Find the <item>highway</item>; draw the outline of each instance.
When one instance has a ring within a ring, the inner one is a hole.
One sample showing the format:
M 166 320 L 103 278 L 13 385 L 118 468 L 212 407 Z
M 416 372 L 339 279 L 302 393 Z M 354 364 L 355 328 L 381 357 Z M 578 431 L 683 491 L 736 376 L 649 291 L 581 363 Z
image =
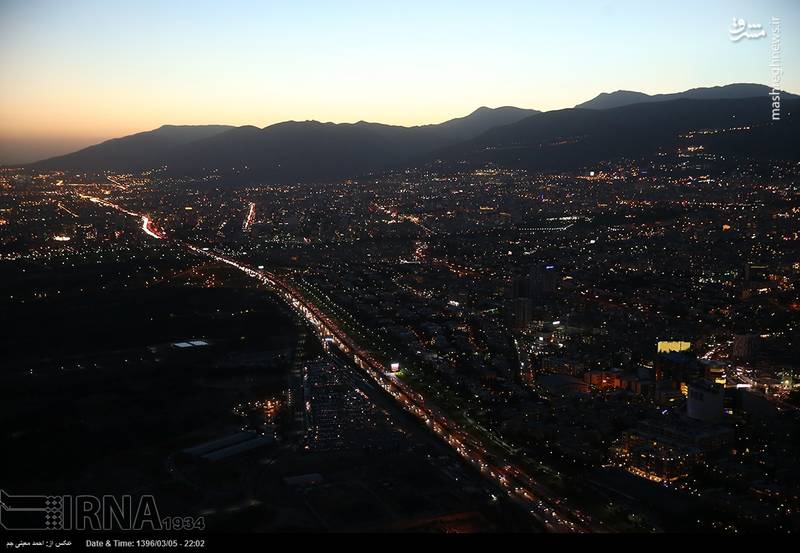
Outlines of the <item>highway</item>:
M 255 219 L 255 215 L 256 205 L 253 201 L 249 203 L 248 213 L 245 218 L 243 225 L 243 231 L 245 232 L 249 230 L 253 223 Z
M 240 261 L 206 248 L 185 244 L 190 251 L 205 256 L 233 267 L 269 286 L 301 316 L 314 327 L 322 339 L 329 338 L 344 353 L 352 357 L 354 363 L 363 370 L 387 393 L 453 448 L 458 454 L 506 492 L 510 498 L 525 507 L 535 519 L 547 529 L 554 532 L 574 532 L 607 531 L 592 523 L 588 517 L 575 509 L 568 508 L 560 498 L 552 498 L 544 487 L 519 468 L 497 458 L 473 436 L 462 429 L 437 408 L 397 378 L 370 352 L 362 348 L 341 328 L 302 294 L 294 285 L 271 272 L 257 269 Z
M 146 216 L 142 216 L 142 229 L 147 235 L 157 239 L 163 239 L 163 236 L 155 229 L 151 220 Z
M 399 379 L 369 351 L 363 348 L 290 282 L 269 271 L 255 268 L 243 262 L 210 249 L 177 240 L 172 240 L 194 253 L 228 265 L 269 286 L 302 317 L 314 327 L 321 339 L 329 339 L 389 395 L 436 434 L 464 459 L 505 492 L 510 499 L 526 509 L 535 520 L 547 530 L 553 532 L 601 532 L 609 531 L 578 510 L 570 507 L 560 497 L 553 497 L 552 493 L 519 468 L 489 451 L 478 439 L 461 428 L 434 405 Z M 81 196 L 91 201 L 136 217 L 142 217 L 144 232 L 153 238 L 166 239 L 166 235 L 155 231 L 150 219 L 98 198 Z

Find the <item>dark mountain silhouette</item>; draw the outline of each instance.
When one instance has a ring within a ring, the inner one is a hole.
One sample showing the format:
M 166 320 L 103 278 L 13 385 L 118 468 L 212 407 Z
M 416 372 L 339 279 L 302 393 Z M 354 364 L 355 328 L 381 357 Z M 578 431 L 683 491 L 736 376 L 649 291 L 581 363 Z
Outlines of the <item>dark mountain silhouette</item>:
M 459 141 L 468 140 L 475 137 L 492 128 L 513 123 L 540 112 L 530 109 L 524 109 L 511 106 L 505 106 L 496 108 L 481 107 L 465 117 L 457 118 L 435 125 L 426 125 L 418 128 L 435 128 L 437 133 L 447 138 Z
M 800 159 L 795 145 L 800 137 L 799 113 L 800 100 L 789 100 L 782 103 L 781 121 L 772 122 L 770 98 L 766 97 L 736 100 L 680 100 L 641 103 L 603 110 L 569 109 L 541 113 L 510 125 L 493 129 L 472 140 L 437 152 L 436 158 L 441 161 L 467 161 L 477 165 L 492 163 L 505 166 L 544 169 L 562 169 L 583 167 L 602 160 L 655 154 L 659 150 L 673 151 L 681 144 L 707 144 L 712 152 L 723 154 L 735 153 L 774 159 Z M 691 141 L 679 137 L 689 131 L 707 129 L 730 129 L 735 127 L 752 127 L 748 129 L 711 134 L 697 134 Z
M 157 129 L 103 142 L 66 155 L 54 157 L 32 164 L 37 167 L 76 170 L 105 169 L 122 170 L 157 166 L 164 157 L 164 153 L 173 148 L 222 133 L 234 127 L 223 125 L 213 125 L 185 126 L 165 125 Z
M 704 99 L 708 100 L 723 99 L 737 99 L 767 97 L 772 88 L 764 85 L 747 83 L 740 83 L 721 86 L 696 88 L 681 92 L 668 94 L 649 95 L 640 92 L 620 90 L 612 93 L 602 93 L 593 99 L 575 106 L 576 108 L 589 109 L 609 109 L 638 103 L 651 102 L 659 102 L 683 99 Z M 781 95 L 782 100 L 796 99 L 800 97 L 783 91 Z
M 652 97 L 644 93 L 633 91 L 620 90 L 610 93 L 602 93 L 591 100 L 587 101 L 575 106 L 578 109 L 608 109 L 638 103 L 651 101 Z
M 322 123 L 315 121 L 294 122 L 290 121 L 269 126 L 263 129 L 252 127 L 239 127 L 218 135 L 174 149 L 164 159 L 170 170 L 182 173 L 204 172 L 214 168 L 224 173 L 236 172 L 252 174 L 267 180 L 309 180 L 326 177 L 339 177 L 356 175 L 398 166 L 448 143 L 447 139 L 437 134 L 434 128 L 410 128 L 362 122 L 351 124 Z
M 262 129 L 252 126 L 235 127 L 227 126 L 165 126 L 155 130 L 105 142 L 76 152 L 34 163 L 36 167 L 86 170 L 130 170 L 166 165 L 173 171 L 192 173 L 212 169 L 229 172 L 251 172 L 263 177 L 308 179 L 325 176 L 338 176 L 395 166 L 426 153 L 476 136 L 491 128 L 517 121 L 537 112 L 513 107 L 490 108 L 482 107 L 467 116 L 432 125 L 405 127 L 363 122 L 352 124 L 337 124 L 312 121 L 279 123 Z
M 171 174 L 202 175 L 214 170 L 226 178 L 249 181 L 304 181 L 358 176 L 378 171 L 437 161 L 448 163 L 496 164 L 541 169 L 579 168 L 606 159 L 650 155 L 660 150 L 673 151 L 681 142 L 679 135 L 692 130 L 753 126 L 749 129 L 694 137 L 694 143 L 705 143 L 716 152 L 777 158 L 796 159 L 798 100 L 782 98 L 782 122 L 771 122 L 771 97 L 763 93 L 753 99 L 687 99 L 648 101 L 610 109 L 568 109 L 541 113 L 513 108 L 480 108 L 468 116 L 436 125 L 405 127 L 363 122 L 348 124 L 323 123 L 316 121 L 291 121 L 260 128 L 252 126 L 165 127 L 93 146 L 72 154 L 39 162 L 36 167 L 82 170 L 136 170 L 166 165 Z M 766 87 L 758 85 L 734 85 L 715 90 L 712 94 L 751 94 Z M 686 93 L 706 97 L 713 89 L 694 89 Z

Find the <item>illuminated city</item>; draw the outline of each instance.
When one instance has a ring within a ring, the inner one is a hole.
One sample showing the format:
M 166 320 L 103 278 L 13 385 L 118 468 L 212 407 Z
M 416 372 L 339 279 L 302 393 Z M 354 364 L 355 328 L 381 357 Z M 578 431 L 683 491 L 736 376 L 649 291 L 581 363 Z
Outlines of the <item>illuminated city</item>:
M 263 126 L 169 125 L 38 160 L 0 165 L 0 271 L 2 275 L 2 384 L 3 496 L 0 523 L 20 541 L 48 528 L 14 522 L 29 497 L 153 497 L 161 517 L 137 548 L 158 546 L 175 529 L 201 539 L 216 532 L 273 533 L 797 533 L 800 524 L 800 249 L 799 96 L 780 90 L 781 120 L 770 119 L 769 85 L 728 84 L 657 96 L 623 91 L 586 98 L 565 109 L 482 108 L 440 124 L 408 125 L 290 121 Z M 130 528 L 105 526 L 98 503 L 63 531 L 116 531 Z M 779 3 L 789 20 L 797 6 Z

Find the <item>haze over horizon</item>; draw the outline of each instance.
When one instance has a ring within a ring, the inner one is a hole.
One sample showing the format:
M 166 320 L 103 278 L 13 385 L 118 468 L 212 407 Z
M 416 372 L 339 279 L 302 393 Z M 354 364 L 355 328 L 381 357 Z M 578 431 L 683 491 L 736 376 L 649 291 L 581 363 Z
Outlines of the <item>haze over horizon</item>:
M 291 5 L 240 0 L 226 3 L 175 1 L 126 4 L 90 0 L 73 2 L 4 0 L 0 4 L 0 55 L 5 85 L 0 91 L 0 163 L 23 163 L 63 153 L 112 138 L 171 124 L 220 124 L 265 126 L 286 120 L 369 121 L 406 126 L 439 122 L 466 115 L 480 106 L 513 106 L 543 110 L 568 108 L 602 93 L 623 89 L 655 94 L 741 82 L 770 84 L 769 59 L 770 37 L 732 43 L 727 31 L 734 16 L 767 26 L 772 15 L 781 18 L 782 89 L 800 92 L 800 78 L 789 69 L 800 61 L 800 10 L 791 0 L 692 3 L 679 1 L 669 11 L 628 1 L 550 6 L 511 1 L 489 7 L 476 2 L 405 3 L 401 9 L 387 2 L 296 2 Z

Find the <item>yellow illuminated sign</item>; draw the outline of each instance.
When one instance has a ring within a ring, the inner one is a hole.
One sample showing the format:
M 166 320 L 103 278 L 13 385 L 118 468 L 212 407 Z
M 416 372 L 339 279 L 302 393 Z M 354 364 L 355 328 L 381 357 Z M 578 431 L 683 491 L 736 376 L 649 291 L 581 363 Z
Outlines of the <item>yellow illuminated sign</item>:
M 657 352 L 659 353 L 680 352 L 685 351 L 691 348 L 691 342 L 681 341 L 659 341 L 657 345 Z

